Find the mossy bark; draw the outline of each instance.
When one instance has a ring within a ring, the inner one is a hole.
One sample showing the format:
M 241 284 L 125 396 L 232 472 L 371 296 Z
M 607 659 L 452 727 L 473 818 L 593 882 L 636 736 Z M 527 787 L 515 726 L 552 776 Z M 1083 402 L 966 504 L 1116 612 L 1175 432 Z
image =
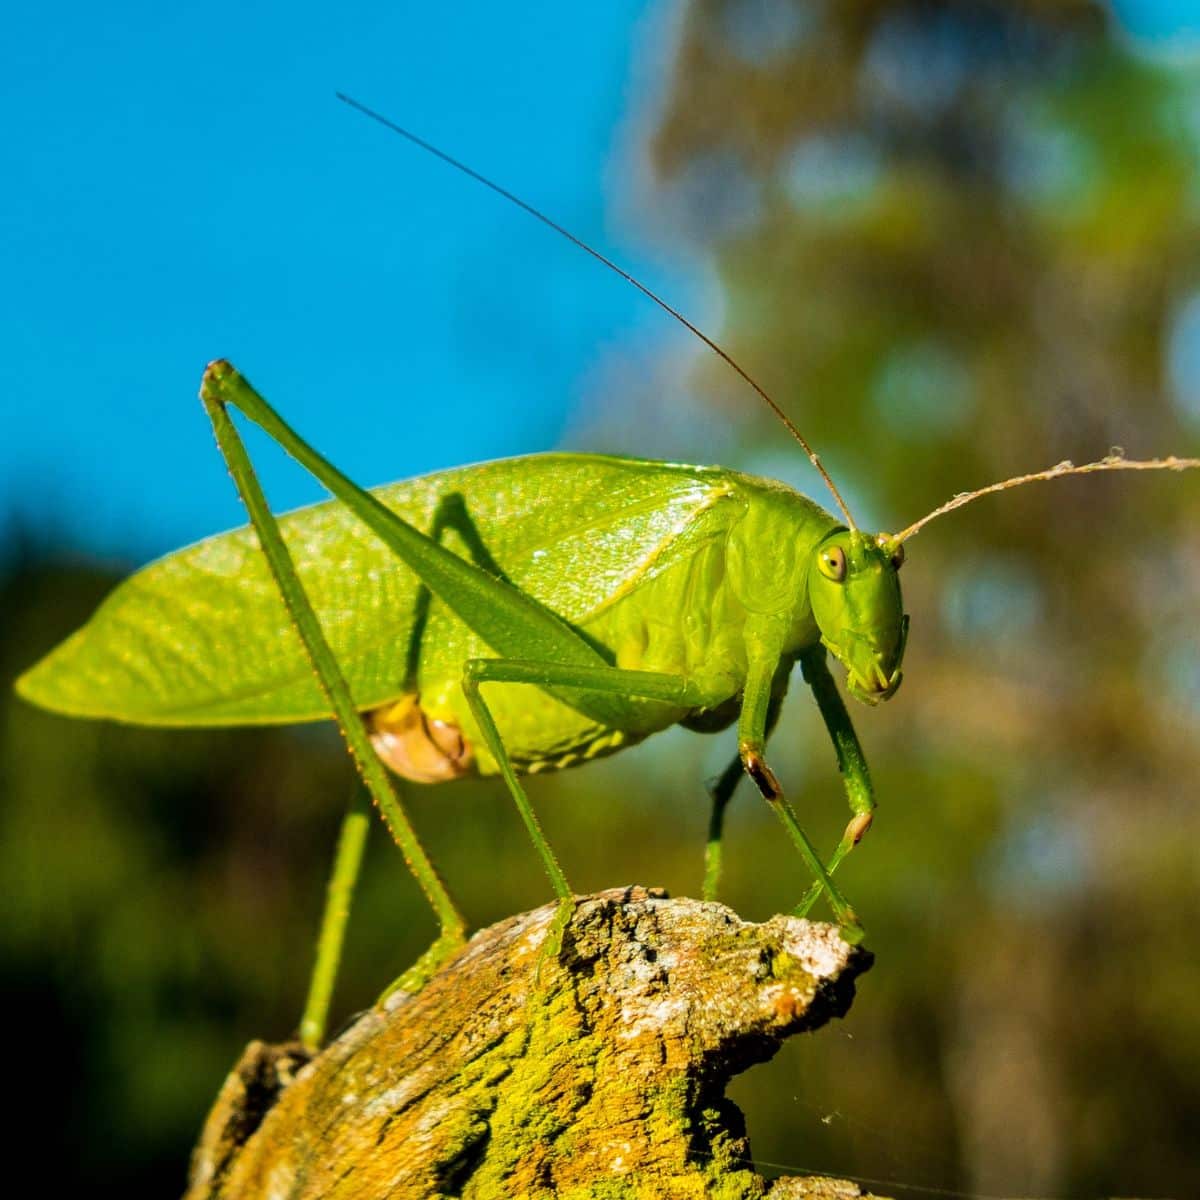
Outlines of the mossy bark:
M 187 1200 L 357 1200 L 537 1198 L 616 1200 L 712 1197 L 728 1200 L 859 1195 L 853 1185 L 823 1179 L 765 1182 L 753 1169 L 741 1113 L 723 1094 L 730 1077 L 775 1053 L 784 1038 L 844 1014 L 871 955 L 842 941 L 834 927 L 783 916 L 750 925 L 719 904 L 667 899 L 662 892 L 633 888 L 581 898 L 557 956 L 542 952 L 554 906 L 516 916 L 481 932 L 418 994 L 398 993 L 360 1019 L 310 1062 L 297 1047 L 252 1044 L 224 1085 L 195 1153 Z

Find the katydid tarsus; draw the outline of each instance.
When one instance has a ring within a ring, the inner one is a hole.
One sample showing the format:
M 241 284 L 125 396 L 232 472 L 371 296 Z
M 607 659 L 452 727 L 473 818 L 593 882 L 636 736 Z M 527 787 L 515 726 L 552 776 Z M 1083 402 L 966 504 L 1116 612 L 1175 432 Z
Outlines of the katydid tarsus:
M 472 773 L 503 776 L 560 902 L 553 938 L 561 935 L 574 901 L 566 877 L 540 828 L 519 776 L 569 766 L 622 749 L 677 723 L 706 733 L 737 725 L 738 754 L 714 785 L 703 894 L 717 894 L 723 812 L 743 772 L 750 775 L 815 878 L 795 909 L 803 915 L 823 893 L 848 938 L 862 936 L 857 916 L 830 876 L 870 827 L 875 801 L 865 758 L 826 661 L 829 653 L 845 668 L 849 693 L 871 705 L 896 693 L 908 629 L 898 577 L 906 541 L 931 519 L 983 495 L 1031 482 L 1097 471 L 1195 468 L 1200 459 L 1104 460 L 1076 467 L 1069 462 L 963 494 L 896 534 L 862 532 L 805 438 L 747 373 L 695 326 L 609 260 L 491 181 L 366 109 L 362 110 L 516 203 L 625 277 L 723 357 L 782 419 L 832 491 L 839 517 L 780 483 L 719 468 L 581 454 L 547 454 L 468 466 L 364 492 L 304 441 L 230 364 L 215 361 L 204 374 L 201 396 L 253 524 L 169 555 L 132 576 L 107 599 L 90 622 L 17 681 L 25 698 L 61 713 L 152 725 L 207 726 L 337 720 L 365 783 L 438 917 L 440 937 L 403 982 L 414 987 L 460 945 L 466 926 L 397 799 L 382 763 L 406 778 L 430 784 Z M 824 862 L 801 827 L 765 757 L 767 741 L 797 661 L 832 739 L 852 816 L 829 860 Z M 228 412 L 231 406 L 262 427 L 333 494 L 333 501 L 274 518 Z M 340 947 L 340 925 L 361 853 L 361 812 L 344 834 L 302 1036 L 318 1045 Z

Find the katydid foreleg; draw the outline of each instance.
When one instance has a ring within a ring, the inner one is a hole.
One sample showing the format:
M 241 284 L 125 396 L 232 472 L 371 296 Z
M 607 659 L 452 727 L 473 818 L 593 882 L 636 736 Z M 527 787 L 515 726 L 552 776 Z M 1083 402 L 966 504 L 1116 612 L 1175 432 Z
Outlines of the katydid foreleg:
M 853 910 L 832 881 L 814 846 L 801 826 L 785 797 L 780 783 L 765 761 L 764 753 L 774 681 L 783 657 L 783 646 L 787 631 L 785 623 L 772 614 L 758 614 L 747 623 L 748 668 L 738 725 L 739 754 L 747 772 L 784 827 L 790 839 L 818 882 L 817 886 L 825 891 L 839 921 L 845 929 L 861 934 L 861 927 Z
M 866 760 L 849 715 L 828 667 L 824 647 L 816 646 L 802 653 L 800 659 L 802 672 L 813 693 L 833 743 L 852 815 L 840 842 L 826 867 L 831 875 L 844 858 L 861 840 L 871 825 L 875 805 L 874 792 Z M 794 915 L 805 916 L 820 895 L 821 887 L 814 885 L 794 911 Z

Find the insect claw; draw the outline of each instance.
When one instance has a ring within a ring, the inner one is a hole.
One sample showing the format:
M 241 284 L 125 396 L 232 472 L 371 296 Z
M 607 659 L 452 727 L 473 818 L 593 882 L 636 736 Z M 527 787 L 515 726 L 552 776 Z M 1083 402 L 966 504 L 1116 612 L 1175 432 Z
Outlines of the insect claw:
M 851 945 L 860 945 L 866 937 L 866 931 L 853 911 L 848 911 L 843 914 L 839 923 L 838 933 L 844 941 Z
M 851 819 L 846 828 L 843 838 L 852 845 L 857 845 L 869 830 L 873 821 L 873 813 L 868 812 L 857 815 Z
M 746 771 L 751 777 L 764 799 L 770 802 L 778 801 L 783 796 L 783 789 L 778 779 L 762 757 L 757 751 L 743 752 L 743 763 Z
M 534 977 L 535 985 L 539 983 L 543 964 L 548 960 L 553 961 L 559 960 L 563 952 L 567 931 L 573 919 L 579 903 L 579 897 L 571 896 L 560 900 L 549 925 L 535 966 Z

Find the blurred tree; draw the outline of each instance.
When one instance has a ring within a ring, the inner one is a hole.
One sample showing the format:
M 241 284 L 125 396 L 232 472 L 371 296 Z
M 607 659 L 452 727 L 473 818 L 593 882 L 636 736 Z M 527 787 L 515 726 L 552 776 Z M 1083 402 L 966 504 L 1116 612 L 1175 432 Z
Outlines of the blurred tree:
M 1190 943 L 1200 889 L 1194 851 L 1200 771 L 1200 488 L 1183 475 L 1141 484 L 1082 481 L 1008 494 L 934 525 L 911 545 L 904 581 L 913 623 L 904 690 L 887 712 L 853 714 L 865 732 L 884 808 L 873 835 L 847 869 L 846 888 L 867 915 L 880 963 L 851 1019 L 856 1047 L 818 1040 L 744 1085 L 756 1151 L 768 1158 L 985 1193 L 1193 1191 L 1200 1037 L 1199 967 Z M 1067 458 L 1194 451 L 1200 422 L 1200 185 L 1200 78 L 1129 53 L 1104 6 L 1089 0 L 692 0 L 682 11 L 675 62 L 651 144 L 660 218 L 713 254 L 727 307 L 720 342 L 795 416 L 866 525 L 902 526 L 957 491 Z M 779 428 L 721 363 L 701 355 L 696 380 L 740 437 L 727 459 L 817 491 L 798 449 L 786 465 Z M 797 704 L 776 741 L 799 740 L 822 764 L 828 755 Z M 790 1086 L 827 1124 L 781 1097 L 789 1069 L 804 1076 Z
M 4 881 L 5 920 L 0 925 L 0 969 L 10 1028 L 25 1031 L 10 1042 L 13 1070 L 23 1089 L 13 1142 L 37 1148 L 64 1194 L 102 1178 L 125 1196 L 181 1192 L 184 1156 L 237 1042 L 263 1028 L 287 1032 L 305 978 L 307 929 L 316 918 L 320 895 L 293 882 L 323 870 L 322 825 L 331 835 L 337 809 L 319 810 L 321 794 L 345 789 L 336 758 L 285 731 L 175 734 L 58 721 L 16 700 L 8 684 L 35 655 L 85 619 L 115 580 L 114 574 L 13 535 L 0 574 L 0 715 L 0 876 Z

